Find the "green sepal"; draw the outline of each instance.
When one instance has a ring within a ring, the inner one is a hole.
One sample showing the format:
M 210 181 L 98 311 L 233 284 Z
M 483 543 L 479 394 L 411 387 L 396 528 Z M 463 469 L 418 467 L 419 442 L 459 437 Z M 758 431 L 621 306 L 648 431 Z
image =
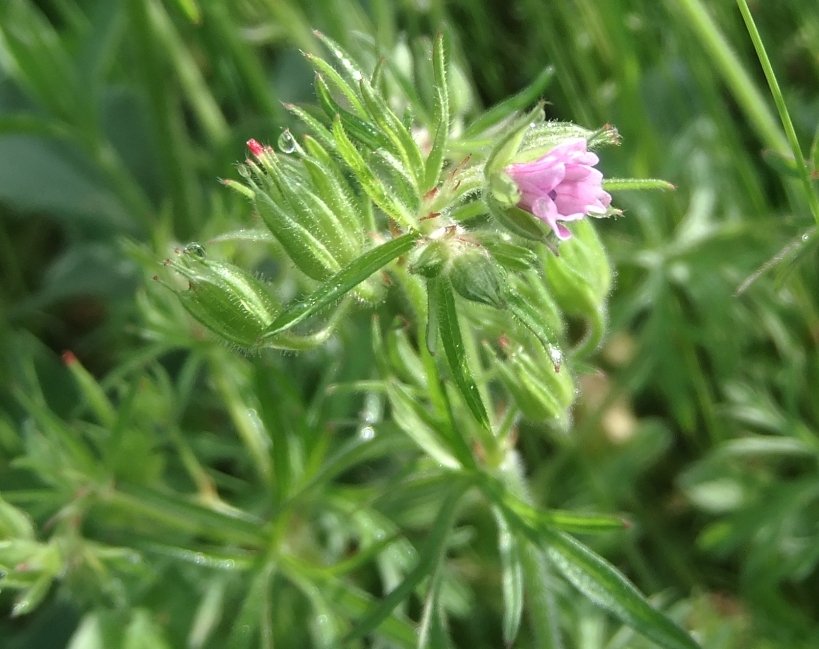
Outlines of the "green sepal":
M 432 278 L 436 277 L 442 273 L 450 260 L 451 256 L 451 248 L 446 242 L 438 240 L 434 240 L 426 244 L 423 248 L 419 248 L 419 253 L 411 262 L 408 269 L 410 272 L 427 278 Z
M 347 52 L 335 41 L 320 31 L 316 30 L 313 33 L 325 46 L 331 53 L 347 77 L 349 82 L 354 85 L 366 76 L 363 70 L 357 66 L 353 57 Z
M 275 161 L 276 157 L 271 155 L 267 166 L 269 173 L 281 195 L 289 206 L 294 216 L 294 220 L 310 233 L 333 257 L 340 267 L 351 260 L 358 252 L 353 238 L 332 209 L 321 198 L 315 187 L 309 187 L 302 178 L 303 170 L 285 170 Z M 338 196 L 331 190 L 328 199 L 334 202 Z M 304 157 L 301 163 L 308 164 L 310 160 Z
M 265 224 L 270 230 L 285 250 L 292 261 L 300 270 L 313 279 L 320 281 L 332 275 L 340 266 L 331 253 L 305 228 L 267 194 L 258 189 L 255 198 L 256 209 Z
M 314 68 L 318 74 L 326 76 L 335 87 L 342 93 L 358 116 L 363 119 L 366 119 L 366 112 L 363 105 L 352 86 L 348 83 L 342 77 L 328 62 L 321 58 L 308 53 L 304 53 L 305 57 Z
M 349 241 L 354 255 L 360 254 L 363 237 L 364 227 L 358 216 L 358 202 L 344 177 L 332 161 L 328 164 L 323 160 L 313 157 L 304 157 L 303 163 L 311 180 L 316 193 L 320 196 L 338 220 L 345 235 Z M 314 144 L 318 147 L 318 143 L 311 139 Z
M 544 118 L 543 102 L 539 102 L 535 108 L 515 119 L 507 129 L 505 134 L 497 143 L 489 155 L 485 165 L 485 177 L 487 184 L 491 186 L 491 177 L 500 172 L 510 163 L 517 153 L 524 139 L 532 126 Z
M 568 410 L 574 399 L 574 386 L 570 373 L 564 369 L 556 367 L 551 359 L 547 360 L 535 349 L 531 354 L 522 349 L 514 350 L 505 361 L 496 357 L 496 369 L 502 382 L 512 395 L 519 409 L 527 419 L 539 422 L 548 422 L 560 431 L 567 431 L 570 422 Z
M 495 126 L 515 113 L 524 109 L 539 99 L 554 77 L 555 69 L 551 66 L 543 69 L 531 84 L 515 95 L 496 105 L 479 116 L 462 134 L 461 139 L 466 140 L 474 139 L 489 129 Z
M 310 130 L 315 138 L 324 147 L 332 152 L 336 153 L 336 146 L 335 141 L 331 132 L 326 126 L 308 112 L 302 108 L 293 104 L 285 104 L 286 109 L 301 120 Z
M 241 348 L 247 349 L 254 348 L 263 332 L 281 310 L 281 305 L 263 282 L 243 269 L 228 263 L 208 260 L 192 259 L 186 256 L 170 267 L 187 279 L 189 283 L 189 289 L 177 292 L 181 303 L 191 316 L 219 337 Z
M 651 190 L 655 189 L 664 190 L 672 190 L 676 189 L 674 185 L 666 181 L 659 179 L 638 179 L 604 178 L 601 184 L 603 189 L 607 191 L 644 190 Z M 589 216 L 596 216 L 594 213 Z
M 553 329 L 548 321 L 544 316 L 542 308 L 542 302 L 534 302 L 524 299 L 515 291 L 511 289 L 507 291 L 507 299 L 510 311 L 520 323 L 535 335 L 542 345 L 544 350 L 551 359 L 554 365 L 559 367 L 562 361 L 562 354 L 560 350 L 560 340 L 558 332 Z
M 593 227 L 587 218 L 575 223 L 574 236 L 560 244 L 559 255 L 545 254 L 545 269 L 554 299 L 565 313 L 586 318 L 589 327 L 587 335 L 573 350 L 574 355 L 582 357 L 595 350 L 604 335 L 606 327 L 606 298 L 611 286 L 611 269 L 604 249 Z
M 352 137 L 370 149 L 375 150 L 383 146 L 390 146 L 390 142 L 385 136 L 383 132 L 370 122 L 361 118 L 342 107 L 333 97 L 328 86 L 321 75 L 316 75 L 315 82 L 316 92 L 319 104 L 329 119 L 340 118 L 346 129 Z
M 394 200 L 385 187 L 383 182 L 373 173 L 370 167 L 350 140 L 346 134 L 340 117 L 336 117 L 333 124 L 333 132 L 338 152 L 352 171 L 370 198 L 388 215 L 402 225 L 412 228 L 415 220 L 408 208 L 399 202 Z
M 556 146 L 570 139 L 579 138 L 586 140 L 589 148 L 608 142 L 604 136 L 609 133 L 616 133 L 616 131 L 602 129 L 597 131 L 590 130 L 569 122 L 547 121 L 535 125 L 530 129 L 526 133 L 518 153 L 514 158 L 513 163 L 524 163 L 539 159 Z
M 515 206 L 503 206 L 490 197 L 486 202 L 490 212 L 499 224 L 513 234 L 532 241 L 543 242 L 549 237 L 551 231 L 545 223 L 530 213 Z
M 377 94 L 366 79 L 361 79 L 360 87 L 364 102 L 369 112 L 384 134 L 392 144 L 391 148 L 395 150 L 413 178 L 416 191 L 420 188 L 424 179 L 424 162 L 420 151 L 410 132 L 392 111 L 382 97 Z
M 530 249 L 507 241 L 499 234 L 492 232 L 478 232 L 473 235 L 478 241 L 498 263 L 508 270 L 518 272 L 528 271 L 539 266 L 540 260 L 537 254 Z

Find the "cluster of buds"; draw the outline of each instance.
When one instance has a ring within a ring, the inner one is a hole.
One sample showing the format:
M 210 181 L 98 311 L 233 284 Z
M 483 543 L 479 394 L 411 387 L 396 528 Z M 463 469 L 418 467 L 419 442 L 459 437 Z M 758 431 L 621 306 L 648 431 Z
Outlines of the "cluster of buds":
M 400 75 L 400 69 L 377 64 L 373 74 L 365 74 L 336 43 L 318 34 L 338 62 L 338 69 L 318 57 L 307 55 L 316 72 L 315 86 L 320 112 L 286 106 L 310 131 L 298 142 L 287 130 L 280 136 L 278 150 L 249 139 L 250 158 L 238 168 L 244 182 L 225 180 L 224 184 L 245 196 L 295 268 L 319 285 L 314 293 L 285 309 L 261 280 L 238 268 L 185 251 L 170 264 L 190 285 L 179 294 L 190 315 L 218 336 L 242 348 L 311 346 L 324 339 L 336 320 L 332 319 L 318 335 L 295 337 L 291 327 L 342 302 L 347 293 L 373 303 L 385 292 L 380 270 L 395 262 L 426 281 L 429 300 L 443 306 L 428 309 L 427 342 L 431 351 L 439 337 L 452 342 L 446 355 L 458 387 L 478 420 L 487 426 L 488 418 L 466 364 L 458 356 L 460 318 L 453 318 L 457 295 L 459 315 L 497 341 L 489 358 L 499 364 L 497 374 L 528 417 L 560 419 L 575 394 L 570 372 L 559 370 L 566 357 L 588 354 L 599 341 L 605 321 L 605 298 L 610 286 L 610 269 L 604 252 L 586 218 L 615 215 L 593 148 L 618 142 L 616 131 L 608 126 L 593 132 L 572 124 L 545 121 L 542 102 L 528 113 L 490 111 L 453 138 L 452 126 L 463 122 L 464 115 L 453 115 L 447 58 L 440 37 L 432 48 L 431 86 L 414 97 L 384 97 L 379 87 L 405 88 L 411 80 L 388 84 L 385 69 Z M 589 335 L 568 354 L 562 312 L 589 320 Z M 412 107 L 420 96 L 432 97 L 432 106 Z M 549 376 L 538 378 L 538 366 L 549 367 Z M 419 125 L 412 117 L 424 115 Z

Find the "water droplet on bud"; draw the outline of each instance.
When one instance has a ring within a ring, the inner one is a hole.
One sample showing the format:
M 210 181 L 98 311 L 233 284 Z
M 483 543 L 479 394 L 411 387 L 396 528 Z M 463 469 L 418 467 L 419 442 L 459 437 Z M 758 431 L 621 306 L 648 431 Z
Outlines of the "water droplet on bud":
M 184 251 L 185 255 L 186 254 L 194 255 L 200 258 L 204 258 L 206 255 L 206 250 L 200 243 L 192 242 L 185 246 Z
M 282 152 L 288 154 L 293 153 L 296 149 L 297 145 L 295 139 L 289 130 L 285 130 L 278 139 L 278 146 Z

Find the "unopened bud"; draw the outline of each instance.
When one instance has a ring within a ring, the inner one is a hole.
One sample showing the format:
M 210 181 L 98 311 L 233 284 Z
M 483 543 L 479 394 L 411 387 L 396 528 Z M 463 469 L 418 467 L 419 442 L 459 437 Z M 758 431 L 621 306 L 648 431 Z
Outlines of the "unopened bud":
M 505 361 L 498 359 L 497 366 L 499 377 L 511 394 L 522 413 L 529 420 L 549 423 L 561 430 L 567 430 L 569 423 L 569 410 L 575 395 L 571 374 L 564 368 L 558 369 L 553 362 L 535 348 L 534 356 L 520 349 L 511 354 Z
M 221 338 L 240 347 L 248 349 L 258 346 L 259 339 L 281 310 L 281 306 L 262 281 L 246 271 L 231 264 L 194 257 L 188 252 L 170 266 L 189 281 L 189 290 L 178 291 L 180 301 L 189 313 L 201 324 Z
M 551 254 L 546 256 L 545 265 L 551 291 L 562 310 L 569 314 L 588 317 L 600 311 L 603 306 L 611 285 L 611 273 L 609 263 L 604 250 L 591 224 L 585 220 L 574 224 L 575 237 L 562 243 L 557 256 Z
M 435 240 L 425 246 L 415 260 L 410 264 L 410 272 L 429 278 L 433 278 L 438 276 L 444 269 L 451 256 L 450 247 L 445 241 Z
M 503 268 L 488 255 L 479 249 L 464 252 L 453 259 L 449 273 L 449 278 L 455 291 L 468 300 L 486 304 L 502 310 L 507 303 L 504 296 L 506 283 L 506 274 Z

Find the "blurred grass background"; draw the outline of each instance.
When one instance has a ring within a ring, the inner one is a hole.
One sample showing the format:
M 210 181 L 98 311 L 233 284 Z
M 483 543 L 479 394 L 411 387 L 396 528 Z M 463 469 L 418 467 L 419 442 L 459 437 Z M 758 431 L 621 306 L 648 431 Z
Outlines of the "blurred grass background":
M 19 400 L 21 390 L 67 421 L 87 409 L 58 354 L 68 348 L 127 403 L 128 384 L 139 385 L 134 408 L 143 415 L 120 470 L 143 484 L 164 470 L 206 492 L 210 482 L 235 496 L 235 506 L 253 507 L 252 464 L 223 431 L 244 425 L 236 413 L 247 403 L 302 437 L 307 449 L 328 444 L 321 426 L 355 419 L 362 405 L 350 396 L 316 407 L 325 382 L 355 376 L 372 361 L 366 348 L 342 356 L 338 346 L 266 365 L 193 340 L 176 341 L 158 315 L 143 306 L 145 276 L 131 240 L 161 259 L 174 244 L 210 238 L 250 220 L 249 207 L 218 185 L 217 178 L 232 177 L 249 136 L 273 143 L 289 121 L 280 103 L 312 101 L 312 72 L 297 50 L 319 52 L 314 27 L 356 52 L 371 34 L 382 51 L 401 53 L 442 28 L 450 28 L 474 110 L 506 98 L 551 65 L 557 76 L 547 93 L 547 115 L 593 128 L 608 122 L 619 128 L 624 145 L 602 153 L 601 169 L 611 177 L 662 177 L 677 185 L 674 193 L 616 197 L 624 216 L 598 226 L 617 270 L 609 339 L 598 359 L 605 374 L 583 378 L 570 444 L 522 431 L 520 445 L 537 501 L 568 509 L 626 513 L 633 525 L 628 534 L 595 539 L 594 546 L 658 601 L 676 600 L 675 611 L 708 647 L 819 647 L 819 400 L 819 286 L 810 212 L 795 184 L 792 160 L 750 39 L 733 0 L 449 0 L 239 0 L 1 0 L 0 16 L 0 487 L 43 524 L 61 503 L 78 501 L 69 480 L 44 501 L 51 464 L 20 435 L 31 415 Z M 66 595 L 55 589 L 33 615 L 0 620 L 1 649 L 63 647 L 83 614 L 103 602 L 123 602 L 146 615 L 129 617 L 148 641 L 160 626 L 172 646 L 220 646 L 217 633 L 204 645 L 191 641 L 188 629 L 206 597 L 224 607 L 223 620 L 241 612 L 241 580 L 215 565 L 207 576 L 157 549 L 161 535 L 145 524 L 141 544 L 160 557 L 156 575 L 132 575 L 133 584 L 79 574 Z M 819 167 L 819 4 L 810 0 L 749 2 L 809 163 Z M 490 578 L 497 560 L 480 539 L 495 533 L 476 517 L 471 552 L 451 598 L 458 646 L 496 646 L 500 604 Z M 618 630 L 604 615 L 567 591 L 561 602 L 567 647 L 651 646 Z M 273 624 L 287 646 L 304 646 L 306 603 L 276 585 L 279 610 Z M 411 517 L 416 491 L 383 505 L 380 516 L 406 524 L 422 538 L 428 516 Z M 738 286 L 783 249 L 784 260 L 737 297 Z M 123 529 L 114 534 L 98 527 L 105 542 L 138 548 Z M 367 469 L 388 479 L 398 470 L 388 459 Z M 333 535 L 341 506 L 326 514 L 324 533 Z M 346 329 L 343 340 L 356 341 L 361 323 Z M 108 625 L 128 616 L 114 605 Z M 111 592 L 99 594 L 95 580 L 109 584 Z M 345 476 L 352 485 L 372 476 Z M 259 386 L 278 386 L 266 398 Z M 173 344 L 201 351 L 187 355 Z M 2 593 L 0 611 L 12 598 Z

